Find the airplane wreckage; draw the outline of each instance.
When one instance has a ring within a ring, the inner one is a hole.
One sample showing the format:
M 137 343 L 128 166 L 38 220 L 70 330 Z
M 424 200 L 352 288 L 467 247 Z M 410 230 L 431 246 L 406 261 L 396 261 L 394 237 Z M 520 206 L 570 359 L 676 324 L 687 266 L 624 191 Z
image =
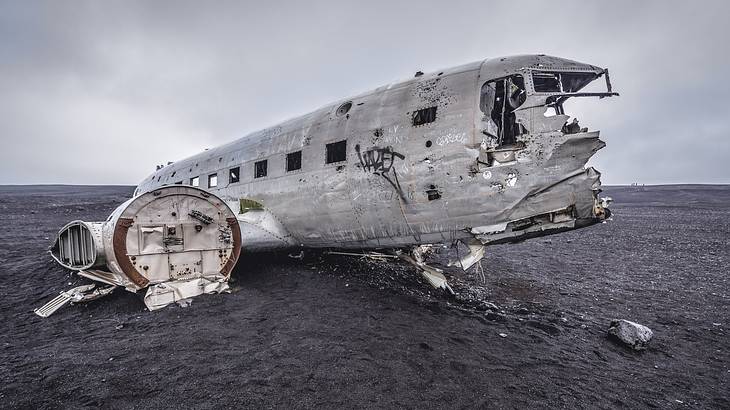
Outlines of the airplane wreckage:
M 464 243 L 471 251 L 453 263 L 466 270 L 483 258 L 485 245 L 517 241 L 593 225 L 609 218 L 608 198 L 600 198 L 600 173 L 584 165 L 605 143 L 599 139 L 599 131 L 589 131 L 564 112 L 563 103 L 571 97 L 614 97 L 607 69 L 547 55 L 524 55 L 485 60 L 429 74 L 418 72 L 415 77 L 361 94 L 158 169 L 138 185 L 132 198 L 120 205 L 104 222 L 72 221 L 61 229 L 50 251 L 57 263 L 107 287 L 84 285 L 62 293 L 35 313 L 46 317 L 68 302 L 79 302 L 104 296 L 118 286 L 134 292 L 147 288 L 144 301 L 150 311 L 200 294 L 227 291 L 229 276 L 241 252 L 281 249 L 320 248 L 367 251 L 398 250 L 393 254 L 416 265 L 431 285 L 451 291 L 442 271 L 423 263 L 423 245 Z M 585 86 L 602 77 L 607 89 L 601 92 L 580 92 Z

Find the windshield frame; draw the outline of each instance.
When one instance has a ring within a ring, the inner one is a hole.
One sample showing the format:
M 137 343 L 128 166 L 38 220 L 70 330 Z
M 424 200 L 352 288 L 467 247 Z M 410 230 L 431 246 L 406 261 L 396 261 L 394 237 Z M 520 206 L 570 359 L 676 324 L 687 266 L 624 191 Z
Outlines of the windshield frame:
M 559 70 L 537 69 L 530 69 L 528 75 L 530 80 L 528 90 L 532 94 L 546 95 L 559 94 L 572 94 L 579 91 L 603 75 L 605 71 L 598 73 L 594 71 L 584 70 Z M 538 76 L 544 78 L 546 83 L 552 80 L 558 88 L 548 89 L 538 86 L 539 82 L 535 80 Z M 573 81 L 572 86 L 568 88 L 566 85 L 571 84 L 571 80 Z M 552 74 L 553 78 L 549 78 Z

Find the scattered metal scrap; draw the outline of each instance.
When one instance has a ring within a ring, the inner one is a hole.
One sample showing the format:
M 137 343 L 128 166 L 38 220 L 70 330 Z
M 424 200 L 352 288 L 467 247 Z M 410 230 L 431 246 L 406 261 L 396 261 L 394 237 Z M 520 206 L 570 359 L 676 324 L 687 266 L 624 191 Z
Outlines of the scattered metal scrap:
M 329 251 L 325 254 L 337 255 L 350 256 L 354 256 L 379 261 L 384 261 L 387 259 L 398 259 L 399 257 L 398 255 L 394 255 L 386 254 L 378 252 L 364 252 L 360 253 L 346 252 L 333 251 Z
M 66 291 L 62 291 L 59 295 L 41 307 L 34 310 L 35 314 L 44 318 L 51 315 L 68 303 L 79 303 L 86 302 L 100 298 L 110 294 L 116 289 L 116 286 L 110 286 L 102 288 L 97 288 L 95 284 L 91 284 L 78 286 Z

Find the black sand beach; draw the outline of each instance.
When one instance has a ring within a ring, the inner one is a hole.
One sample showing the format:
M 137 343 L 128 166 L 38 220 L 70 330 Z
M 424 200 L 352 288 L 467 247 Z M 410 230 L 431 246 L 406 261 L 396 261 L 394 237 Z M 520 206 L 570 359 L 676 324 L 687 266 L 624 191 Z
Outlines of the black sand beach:
M 104 300 L 66 307 L 44 320 L 31 312 L 63 290 L 86 282 L 57 266 L 46 251 L 57 229 L 73 219 L 102 220 L 133 191 L 133 187 L 0 186 L 0 303 L 2 350 L 0 408 L 303 408 L 316 406 L 326 408 L 726 408 L 730 407 L 730 282 L 730 186 L 607 187 L 604 194 L 614 198 L 612 222 L 568 233 L 487 248 L 483 278 L 446 269 L 458 296 L 452 299 L 430 289 L 410 266 L 311 253 L 302 261 L 282 254 L 243 255 L 233 276 L 233 293 L 197 297 L 187 309 L 174 305 L 153 313 L 146 311 L 140 297 L 120 289 Z M 638 354 L 605 338 L 611 318 L 629 319 L 650 327 L 656 333 L 647 350 Z M 451 250 L 445 248 L 433 263 L 444 262 Z

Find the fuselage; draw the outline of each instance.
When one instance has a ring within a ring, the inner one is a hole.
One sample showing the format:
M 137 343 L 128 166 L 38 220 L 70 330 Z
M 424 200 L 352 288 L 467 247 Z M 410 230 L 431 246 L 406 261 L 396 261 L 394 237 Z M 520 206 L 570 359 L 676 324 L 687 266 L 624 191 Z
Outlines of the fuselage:
M 328 105 L 310 113 L 160 168 L 138 185 L 135 196 L 162 186 L 178 184 L 198 186 L 222 198 L 238 217 L 244 251 L 292 247 L 374 248 L 473 240 L 489 243 L 509 241 L 581 227 L 603 220 L 607 216 L 599 199 L 599 174 L 584 164 L 604 143 L 598 139 L 598 132 L 568 126 L 562 107 L 563 99 L 582 96 L 577 90 L 607 72 L 599 67 L 541 54 L 490 59 L 419 76 Z

